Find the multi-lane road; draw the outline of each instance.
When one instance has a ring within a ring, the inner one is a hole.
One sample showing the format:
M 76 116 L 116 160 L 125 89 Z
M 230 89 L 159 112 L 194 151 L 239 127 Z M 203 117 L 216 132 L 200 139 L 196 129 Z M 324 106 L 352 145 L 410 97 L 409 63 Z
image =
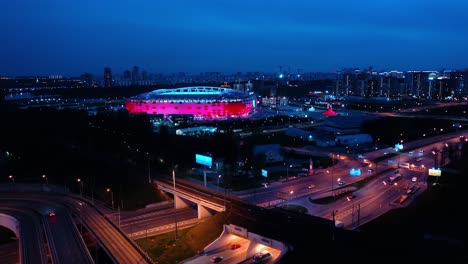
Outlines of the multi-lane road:
M 83 229 L 77 227 L 82 224 L 85 230 L 89 232 L 114 263 L 152 263 L 151 259 L 111 221 L 93 205 L 78 197 L 69 195 L 50 192 L 44 192 L 42 186 L 33 191 L 34 187 L 16 184 L 2 186 L 2 191 L 0 195 L 0 220 L 7 226 L 14 230 L 18 237 L 18 262 L 25 263 L 92 263 L 96 261 L 91 255 L 81 235 Z M 52 211 L 56 215 L 49 215 Z
M 459 136 L 467 133 L 462 131 L 406 143 L 403 150 L 396 151 L 392 148 L 388 149 L 381 149 L 364 154 L 361 159 L 338 159 L 335 166 L 325 169 L 317 170 L 313 176 L 296 178 L 289 181 L 280 181 L 271 183 L 268 187 L 241 194 L 244 200 L 263 207 L 280 206 L 286 204 L 296 204 L 307 208 L 309 214 L 329 219 L 334 219 L 343 223 L 346 228 L 352 229 L 377 217 L 392 209 L 404 206 L 412 201 L 413 197 L 425 190 L 427 186 L 428 169 L 434 167 L 434 157 L 432 153 L 433 148 L 442 149 L 446 143 L 459 143 Z M 389 183 L 390 177 L 400 173 L 401 177 L 396 183 Z M 357 176 L 350 175 L 350 169 L 361 169 L 361 175 Z M 314 202 L 326 197 L 331 197 L 328 202 Z M 356 184 L 366 178 L 369 178 L 366 183 Z M 407 199 L 400 203 L 401 199 Z M 349 194 L 353 196 L 348 199 Z M 411 192 L 412 188 L 416 191 Z

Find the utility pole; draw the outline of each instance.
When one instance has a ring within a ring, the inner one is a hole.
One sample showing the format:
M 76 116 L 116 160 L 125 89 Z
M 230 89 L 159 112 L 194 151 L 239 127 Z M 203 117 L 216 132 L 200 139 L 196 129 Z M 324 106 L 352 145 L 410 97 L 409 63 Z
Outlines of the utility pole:
M 177 169 L 178 165 L 176 164 L 172 169 L 173 183 L 174 201 L 174 206 L 176 202 L 176 185 L 175 178 L 176 180 L 175 173 L 175 169 Z M 174 214 L 175 228 L 175 239 L 176 241 L 178 236 L 177 215 L 177 207 L 176 210 Z
M 151 178 L 150 174 L 151 176 L 150 169 L 150 157 L 149 153 L 147 153 L 148 159 L 148 183 L 151 184 Z
M 121 225 L 120 224 L 120 206 L 118 206 L 118 223 L 119 229 Z
M 334 209 L 332 212 L 332 219 L 333 221 L 332 226 L 333 224 L 332 229 L 332 239 L 334 242 L 335 238 L 336 221 L 335 219 L 336 215 L 336 211 Z
M 357 231 L 359 231 L 360 223 L 360 204 L 358 204 L 358 210 L 357 214 L 358 212 L 357 227 Z

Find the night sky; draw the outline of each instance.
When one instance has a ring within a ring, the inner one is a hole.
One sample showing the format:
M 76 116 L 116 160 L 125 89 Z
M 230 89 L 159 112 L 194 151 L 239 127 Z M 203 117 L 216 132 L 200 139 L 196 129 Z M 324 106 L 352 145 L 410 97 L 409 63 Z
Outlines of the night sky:
M 102 74 L 103 67 L 110 66 L 116 74 L 137 65 L 151 73 L 192 72 L 217 71 L 228 73 L 252 71 L 277 72 L 280 65 L 284 65 L 283 69 L 310 71 L 333 71 L 346 67 L 366 68 L 372 65 L 376 70 L 443 69 L 463 69 L 468 67 L 468 0 L 364 0 L 360 1 L 338 0 L 317 1 L 307 0 L 172 0 L 168 1 L 156 0 L 16 0 L 8 1 L 1 2 L 0 15 L 1 34 L 0 45 L 0 75 L 37 75 L 60 74 L 67 76 L 78 76 L 84 72 Z

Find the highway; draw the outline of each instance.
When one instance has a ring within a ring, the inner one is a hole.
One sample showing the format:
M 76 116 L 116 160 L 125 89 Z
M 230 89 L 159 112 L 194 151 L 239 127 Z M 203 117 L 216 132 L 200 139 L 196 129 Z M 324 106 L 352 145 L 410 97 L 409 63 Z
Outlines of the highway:
M 338 160 L 335 166 L 325 169 L 317 170 L 315 175 L 308 177 L 300 177 L 289 181 L 272 183 L 268 188 L 260 188 L 243 196 L 243 200 L 265 207 L 271 207 L 292 204 L 300 205 L 306 207 L 309 214 L 332 220 L 334 211 L 335 219 L 344 223 L 345 227 L 351 229 L 370 221 L 390 210 L 410 203 L 413 197 L 427 188 L 427 169 L 433 167 L 434 159 L 432 152 L 434 148 L 440 149 L 446 144 L 459 143 L 459 135 L 467 133 L 462 131 L 448 135 L 443 135 L 436 138 L 429 138 L 407 143 L 403 146 L 408 150 L 396 151 L 392 149 L 383 149 L 364 154 L 363 159 L 350 159 Z M 389 177 L 399 172 L 403 177 L 395 186 L 388 183 Z M 324 204 L 315 203 L 312 201 L 325 197 L 336 197 L 331 202 Z M 367 177 L 371 177 L 369 182 L 359 189 L 352 184 L 362 180 Z M 359 176 L 351 176 L 349 172 L 350 168 L 360 168 L 363 173 Z M 415 185 L 418 190 L 414 193 L 407 194 L 407 189 Z M 388 159 L 395 161 L 395 169 L 388 166 Z M 403 164 L 407 162 L 408 168 L 396 168 L 397 163 Z M 409 198 L 401 204 L 398 201 L 404 194 Z M 347 195 L 355 196 L 348 201 Z M 311 189 L 307 187 L 312 184 L 316 187 Z M 338 181 L 346 182 L 339 186 Z M 416 176 L 416 182 L 411 181 Z M 371 171 L 367 171 L 370 167 Z
M 20 192 L 22 188 L 28 189 L 32 188 L 19 185 L 2 186 L 2 189 L 9 191 L 0 193 L 0 212 L 18 219 L 20 228 L 20 258 L 22 263 L 95 263 L 92 258 L 77 228 L 77 223 L 81 221 L 88 231 L 90 231 L 115 263 L 152 263 L 151 259 L 143 252 L 118 228 L 106 217 L 92 205 L 77 197 L 44 192 Z M 53 211 L 57 214 L 51 218 L 48 214 Z

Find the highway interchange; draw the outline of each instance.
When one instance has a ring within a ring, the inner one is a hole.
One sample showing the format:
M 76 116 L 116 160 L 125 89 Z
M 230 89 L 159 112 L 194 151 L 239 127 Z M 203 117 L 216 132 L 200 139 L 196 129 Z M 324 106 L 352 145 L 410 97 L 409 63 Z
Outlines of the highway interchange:
M 330 153 L 336 159 L 335 166 L 318 170 L 311 176 L 293 178 L 288 181 L 279 181 L 271 183 L 268 187 L 258 189 L 254 192 L 241 194 L 244 200 L 266 208 L 288 204 L 300 205 L 308 209 L 308 214 L 332 220 L 334 214 L 335 220 L 341 221 L 346 229 L 353 229 L 381 215 L 390 210 L 410 203 L 413 196 L 423 191 L 427 187 L 428 168 L 433 168 L 434 160 L 431 152 L 433 148 L 440 148 L 446 143 L 459 143 L 459 136 L 465 132 L 459 132 L 432 138 L 424 139 L 404 144 L 404 150 L 396 152 L 394 148 L 377 150 L 363 155 L 363 158 L 345 158 L 341 159 L 335 154 Z M 402 179 L 395 184 L 389 184 L 388 179 L 398 173 L 402 175 Z M 409 168 L 389 166 L 388 159 L 400 164 L 409 163 Z M 325 197 L 336 197 L 327 203 L 315 203 L 313 201 Z M 361 176 L 351 176 L 349 171 L 353 169 L 361 169 Z M 408 200 L 401 204 L 397 202 L 402 195 L 408 195 Z M 359 185 L 355 184 L 365 178 L 371 179 L 365 184 Z M 412 194 L 407 190 L 413 186 L 418 190 Z M 347 195 L 354 195 L 353 199 L 347 199 Z M 311 189 L 307 187 L 311 185 L 316 186 Z M 339 181 L 344 182 L 341 186 Z M 412 182 L 415 176 L 416 181 Z
M 198 223 L 196 211 L 193 207 L 175 210 L 172 203 L 161 204 L 156 207 L 132 212 L 119 212 L 101 207 L 99 211 L 94 205 L 77 196 L 46 191 L 43 184 L 37 191 L 23 190 L 20 184 L 1 185 L 0 204 L 0 215 L 12 216 L 19 221 L 20 235 L 18 239 L 19 253 L 18 259 L 23 263 L 94 263 L 95 259 L 86 246 L 79 227 L 81 223 L 93 236 L 115 263 L 153 263 L 134 243 L 132 239 L 138 239 L 173 230 L 177 226 L 183 228 Z M 406 143 L 402 151 L 395 153 L 394 149 L 380 149 L 366 154 L 361 158 L 341 158 L 335 153 L 329 153 L 336 159 L 335 166 L 318 170 L 311 176 L 294 178 L 294 180 L 274 182 L 266 188 L 259 188 L 250 192 L 228 193 L 230 197 L 238 196 L 244 201 L 264 207 L 271 207 L 292 204 L 304 206 L 308 210 L 308 214 L 328 219 L 334 219 L 343 223 L 346 229 L 354 229 L 363 224 L 372 220 L 390 210 L 410 203 L 413 197 L 427 188 L 427 168 L 433 167 L 434 159 L 430 153 L 433 148 L 441 148 L 446 143 L 459 143 L 459 135 L 467 133 L 463 131 Z M 409 163 L 426 169 L 396 168 L 389 168 L 388 159 L 397 160 L 401 163 Z M 420 189 L 412 195 L 402 204 L 396 202 L 402 195 L 406 195 L 405 185 L 410 186 L 417 185 Z M 403 178 L 395 185 L 388 184 L 388 178 L 398 172 Z M 324 204 L 314 203 L 314 200 L 326 197 L 333 197 L 335 193 L 335 200 Z M 358 188 L 353 184 L 367 177 L 373 178 L 368 183 Z M 351 176 L 349 172 L 350 168 L 361 168 L 362 172 L 361 176 Z M 219 201 L 223 201 L 227 194 L 221 190 L 218 194 Z M 349 200 L 345 197 L 350 194 L 356 197 Z M 52 211 L 57 213 L 52 218 L 48 214 Z M 345 195 L 340 193 L 344 190 L 349 190 Z M 237 255 L 243 249 L 231 253 Z M 346 183 L 339 186 L 338 181 L 342 181 Z M 311 189 L 307 188 L 312 184 L 316 187 Z M 415 183 L 412 177 L 417 177 Z
M 107 252 L 110 259 L 116 263 L 153 263 L 148 257 L 104 215 L 91 204 L 76 196 L 51 192 L 45 192 L 39 186 L 36 191 L 31 190 L 31 186 L 24 186 L 17 184 L 12 184 L 8 186 L 2 186 L 2 191 L 0 195 L 0 215 L 8 217 L 12 217 L 18 221 L 18 246 L 19 256 L 15 262 L 26 263 L 95 263 L 96 259 L 90 254 L 81 233 L 87 231 L 92 234 L 102 249 Z M 49 216 L 52 211 L 56 215 Z M 77 228 L 82 224 L 83 228 Z

